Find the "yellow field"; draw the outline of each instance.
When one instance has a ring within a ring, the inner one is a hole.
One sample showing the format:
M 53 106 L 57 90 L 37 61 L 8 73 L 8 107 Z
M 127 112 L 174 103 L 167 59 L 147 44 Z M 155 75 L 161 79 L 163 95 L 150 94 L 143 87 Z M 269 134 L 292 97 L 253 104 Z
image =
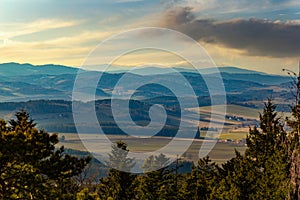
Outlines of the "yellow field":
M 163 147 L 168 144 L 171 140 L 171 138 L 163 137 L 142 138 L 130 137 L 115 135 L 110 135 L 109 138 L 111 142 L 114 142 L 122 140 L 128 144 L 128 147 L 131 152 L 141 153 L 152 152 L 157 150 Z M 232 143 L 220 143 L 218 142 L 213 148 L 209 155 L 213 161 L 218 163 L 222 163 L 235 156 L 235 149 L 243 153 L 246 147 Z M 63 145 L 67 148 L 75 149 L 76 150 L 87 151 L 85 147 L 82 143 L 77 134 L 69 134 L 60 134 L 59 137 L 63 135 L 65 136 L 65 141 L 59 143 L 58 146 Z M 182 159 L 189 160 L 198 161 L 199 150 L 204 141 L 200 140 L 194 140 L 189 148 L 183 156 Z M 180 148 L 180 144 L 184 145 L 190 139 L 176 138 L 177 148 L 175 147 L 171 149 L 167 156 L 181 155 Z M 102 147 L 108 144 L 104 144 L 105 140 L 94 139 L 95 143 L 97 142 L 98 152 L 105 151 Z M 90 139 L 96 136 L 93 134 L 86 134 L 86 138 Z

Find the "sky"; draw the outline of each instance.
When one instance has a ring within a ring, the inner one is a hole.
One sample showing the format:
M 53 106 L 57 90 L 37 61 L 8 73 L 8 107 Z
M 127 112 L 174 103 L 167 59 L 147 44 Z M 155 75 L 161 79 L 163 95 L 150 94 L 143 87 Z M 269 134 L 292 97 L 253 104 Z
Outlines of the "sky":
M 123 33 L 129 30 L 146 27 L 160 27 L 178 31 L 192 38 L 204 48 L 217 66 L 232 66 L 276 74 L 283 74 L 282 67 L 297 71 L 300 57 L 300 0 L 294 0 L 164 0 L 32 0 L 0 0 L 0 63 L 12 62 L 29 63 L 37 65 L 46 64 L 58 64 L 76 67 L 80 67 L 85 61 L 91 52 L 103 42 L 117 34 Z M 158 50 L 140 50 L 131 52 L 114 60 L 113 64 L 121 67 L 140 66 L 181 67 L 187 66 L 187 61 L 171 53 Z M 103 47 L 108 56 L 120 46 L 125 47 L 131 43 L 136 42 L 136 38 L 128 39 L 109 47 Z M 143 37 L 158 38 L 154 33 L 144 33 L 138 41 Z M 182 44 L 183 40 L 179 38 L 173 44 L 174 46 Z M 201 57 L 198 64 L 201 65 Z M 185 51 L 189 51 L 188 47 Z

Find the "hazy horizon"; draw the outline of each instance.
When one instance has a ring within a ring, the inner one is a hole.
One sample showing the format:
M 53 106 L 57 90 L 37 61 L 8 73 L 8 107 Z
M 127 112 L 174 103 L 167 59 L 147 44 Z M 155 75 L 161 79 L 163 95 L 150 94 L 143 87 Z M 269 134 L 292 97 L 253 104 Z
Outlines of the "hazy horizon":
M 235 1 L 237 0 L 225 1 L 218 0 L 214 1 L 194 0 L 174 1 L 145 0 L 85 1 L 77 0 L 70 2 L 62 1 L 54 3 L 49 1 L 11 1 L 5 0 L 0 2 L 1 11 L 0 16 L 0 37 L 1 63 L 9 62 L 28 63 L 35 65 L 48 64 L 56 64 L 79 67 L 92 50 L 96 48 L 98 44 L 114 35 L 132 29 L 146 27 L 159 27 L 171 29 L 185 34 L 197 41 L 204 47 L 217 66 L 231 66 L 275 74 L 282 74 L 282 68 L 298 71 L 298 63 L 300 52 L 300 1 L 293 0 Z M 177 66 L 184 65 L 185 61 L 167 52 L 155 51 L 146 51 L 130 52 L 114 62 L 118 65 L 140 66 L 150 63 L 156 63 L 162 66 Z M 134 41 L 120 41 L 119 45 L 125 46 Z M 108 48 L 107 52 L 115 51 L 116 47 L 114 49 Z M 149 33 L 146 37 L 152 37 Z
M 170 68 L 188 72 L 193 72 L 197 70 L 201 70 L 199 71 L 204 74 L 208 74 L 210 73 L 210 69 L 214 69 L 216 67 L 215 66 L 207 67 L 198 69 L 189 67 L 181 66 L 163 66 L 147 64 L 148 65 L 134 66 L 119 66 L 115 65 L 112 67 L 104 71 L 109 73 L 110 72 L 118 73 L 125 72 L 132 70 L 131 72 L 137 72 L 145 70 L 151 72 L 149 75 L 154 74 L 164 74 L 169 72 L 170 71 L 166 70 Z M 287 74 L 283 72 L 279 74 L 278 73 L 266 72 L 239 67 L 233 66 L 216 66 L 219 70 L 223 68 L 230 69 L 241 71 L 237 73 L 241 73 L 247 72 L 259 73 L 263 73 L 271 75 L 278 75 L 287 76 Z M 0 63 L 0 65 L 16 64 L 19 65 L 31 65 L 35 67 L 42 67 L 50 65 L 59 66 L 70 68 L 81 69 L 81 66 L 71 66 L 59 64 L 48 63 L 36 65 L 29 63 L 7 62 L 6 62 L 4 63 Z M 93 68 L 89 70 L 93 71 Z M 102 71 L 100 70 L 94 70 L 97 71 Z M 149 71 L 149 70 L 153 70 L 154 71 Z M 88 70 L 90 69 L 86 69 L 84 70 Z

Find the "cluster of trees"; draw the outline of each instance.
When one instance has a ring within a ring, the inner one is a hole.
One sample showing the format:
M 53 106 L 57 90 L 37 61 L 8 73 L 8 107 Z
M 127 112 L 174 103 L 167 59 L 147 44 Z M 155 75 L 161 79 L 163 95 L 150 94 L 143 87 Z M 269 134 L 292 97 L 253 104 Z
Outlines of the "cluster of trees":
M 192 168 L 190 172 L 184 174 L 178 173 L 179 164 L 153 171 L 151 170 L 170 161 L 165 155 L 151 156 L 144 164 L 145 174 L 132 174 L 124 171 L 129 171 L 135 165 L 135 161 L 127 157 L 128 151 L 127 145 L 121 141 L 113 145 L 113 150 L 111 154 L 109 163 L 111 167 L 107 176 L 102 178 L 98 182 L 78 181 L 77 177 L 82 173 L 90 161 L 90 157 L 79 158 L 66 154 L 63 147 L 57 148 L 58 137 L 55 133 L 51 135 L 42 130 L 38 130 L 27 112 L 23 111 L 17 112 L 15 118 L 9 121 L 0 120 L 0 199 L 61 199 L 96 200 L 100 199 L 111 200 L 122 200 L 137 199 L 141 200 L 196 199 L 300 199 L 300 145 L 299 141 L 300 123 L 300 107 L 298 103 L 292 110 L 292 117 L 284 120 L 278 116 L 275 105 L 269 100 L 260 116 L 260 126 L 251 128 L 247 137 L 247 148 L 244 154 L 237 152 L 235 157 L 220 166 L 213 162 L 208 157 L 200 159 Z M 287 124 L 290 130 L 284 130 Z
M 299 199 L 297 189 L 293 183 L 291 168 L 295 154 L 294 150 L 298 148 L 296 134 L 292 134 L 295 130 L 288 133 L 284 128 L 284 122 L 277 114 L 275 110 L 276 106 L 269 99 L 260 117 L 260 128 L 255 127 L 250 129 L 247 138 L 247 149 L 243 155 L 237 152 L 235 157 L 220 166 L 211 161 L 208 157 L 200 159 L 192 168 L 191 172 L 184 174 L 180 174 L 176 173 L 178 165 L 173 168 L 165 168 L 155 171 L 151 171 L 152 167 L 169 161 L 164 155 L 150 157 L 145 163 L 144 166 L 146 173 L 141 175 L 136 175 L 120 171 L 111 168 L 108 176 L 100 179 L 100 183 L 94 187 L 86 188 L 83 191 L 79 192 L 77 197 L 82 200 L 89 199 L 114 199 L 118 200 L 133 199 L 151 200 L 152 199 L 172 200 L 177 199 L 181 200 L 190 199 L 229 199 Z M 134 161 L 126 159 L 124 152 L 118 159 L 111 159 L 113 166 L 120 166 L 128 169 L 134 166 Z M 122 154 L 117 151 L 120 148 L 128 151 L 126 144 L 120 141 L 113 149 L 112 158 L 116 158 Z M 295 119 L 288 122 L 292 124 L 297 123 Z
M 83 170 L 90 161 L 91 157 L 79 158 L 64 153 L 64 147 L 56 148 L 58 142 L 58 138 L 57 134 L 49 134 L 42 130 L 38 130 L 35 126 L 36 124 L 30 118 L 28 113 L 23 110 L 15 114 L 16 119 L 11 120 L 7 122 L 3 120 L 0 121 L 0 199 L 10 200 L 11 199 L 74 199 L 77 191 L 79 190 L 80 186 L 74 177 L 82 173 Z

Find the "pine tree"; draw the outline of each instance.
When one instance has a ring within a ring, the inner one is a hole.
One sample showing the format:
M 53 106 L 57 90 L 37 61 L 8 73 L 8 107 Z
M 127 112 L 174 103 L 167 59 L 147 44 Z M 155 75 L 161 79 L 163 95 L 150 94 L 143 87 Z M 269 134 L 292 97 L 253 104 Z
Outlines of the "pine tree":
M 260 187 L 257 190 L 257 195 L 266 199 L 277 199 L 286 197 L 288 195 L 290 186 L 288 181 L 289 175 L 289 155 L 288 134 L 284 131 L 283 126 L 282 120 L 278 115 L 276 111 L 276 104 L 275 106 L 269 98 L 260 116 L 260 130 L 256 128 L 250 130 L 249 134 L 247 137 L 247 144 L 248 148 L 246 149 L 245 156 L 249 157 L 253 162 L 254 166 L 257 170 L 255 173 L 258 178 L 257 181 L 257 185 Z
M 143 165 L 143 167 L 145 174 L 137 178 L 135 183 L 137 187 L 135 188 L 136 198 L 142 200 L 150 200 L 161 199 L 161 196 L 165 194 L 167 191 L 168 186 L 169 188 L 169 183 L 173 181 L 173 179 L 169 181 L 170 177 L 168 175 L 173 172 L 171 172 L 166 165 L 168 164 L 169 160 L 165 155 L 161 154 L 157 156 L 151 156 L 147 159 Z M 164 194 L 161 193 L 163 192 Z
M 283 69 L 283 71 L 287 71 L 288 75 L 292 78 L 291 92 L 295 98 L 295 102 L 294 106 L 291 106 L 292 117 L 287 118 L 286 121 L 288 125 L 292 130 L 290 133 L 288 142 L 289 146 L 287 149 L 289 150 L 289 155 L 288 153 L 289 158 L 290 170 L 290 182 L 292 186 L 292 191 L 289 196 L 288 194 L 288 199 L 300 199 L 300 61 L 299 64 L 299 73 L 297 74 L 294 72 L 287 69 Z
M 39 130 L 35 127 L 36 125 L 27 112 L 23 110 L 16 113 L 16 119 L 11 120 L 8 125 L 3 119 L 0 123 L 0 199 L 35 199 L 58 198 L 62 199 L 74 196 L 74 193 L 69 192 L 77 186 L 73 183 L 71 178 L 81 173 L 84 168 L 90 160 L 90 158 L 79 158 L 64 154 L 64 149 L 62 146 L 59 150 L 55 150 L 55 146 L 58 142 L 57 134 L 49 134 L 43 130 Z
M 200 139 L 201 138 L 201 134 L 200 129 L 198 126 L 197 132 L 195 136 L 195 139 Z
M 300 86 L 299 88 L 300 83 L 299 81 L 300 75 L 298 78 L 297 87 L 297 91 L 296 104 L 292 109 L 292 117 L 288 118 L 287 119 L 287 123 L 292 129 L 290 136 L 290 149 L 289 147 L 290 153 L 290 157 L 289 155 L 290 161 L 290 170 L 291 182 L 293 189 L 292 193 L 289 197 L 289 199 L 299 199 L 300 197 L 300 101 L 298 101 L 297 96 L 298 98 L 300 94 Z
M 215 186 L 213 194 L 215 199 L 284 199 L 288 194 L 290 189 L 289 180 L 289 161 L 288 152 L 289 152 L 287 143 L 288 139 L 288 135 L 284 130 L 281 121 L 276 112 L 276 107 L 269 98 L 262 113 L 260 115 L 260 128 L 255 127 L 250 130 L 247 136 L 247 148 L 244 156 L 237 152 L 236 153 L 236 157 L 225 163 L 219 169 L 220 181 L 217 188 Z
M 89 192 L 89 189 L 88 188 L 84 188 L 79 192 L 78 192 L 76 196 L 76 200 L 100 200 L 100 198 L 99 198 L 98 194 L 93 192 L 94 193 Z
M 247 145 L 247 149 L 245 154 L 255 160 L 263 166 L 268 158 L 272 156 L 275 152 L 280 151 L 287 160 L 287 156 L 288 150 L 286 145 L 288 138 L 288 134 L 284 131 L 282 122 L 276 111 L 276 107 L 269 98 L 265 106 L 263 112 L 259 114 L 260 122 L 260 127 L 259 125 L 260 130 L 255 126 L 252 130 L 251 127 L 246 139 Z
M 256 168 L 252 160 L 242 155 L 236 151 L 236 156 L 222 165 L 222 167 L 218 169 L 219 176 L 219 180 L 214 182 L 214 187 L 211 194 L 210 199 L 225 199 L 229 200 L 250 199 L 254 199 L 256 191 L 258 190 L 257 181 L 259 179 Z
M 199 159 L 197 166 L 194 166 L 191 173 L 186 174 L 186 179 L 181 190 L 181 199 L 185 199 L 198 200 L 203 199 L 203 200 L 211 198 L 210 197 L 212 192 L 212 188 L 213 188 L 217 178 L 217 165 L 211 161 L 209 157 L 204 157 L 206 158 Z
M 129 151 L 125 142 L 119 141 L 116 145 L 112 145 L 112 152 L 109 156 L 109 160 L 108 165 L 110 168 L 108 176 L 104 178 L 101 178 L 98 187 L 98 194 L 101 199 L 106 199 L 111 198 L 114 200 L 125 200 L 134 198 L 133 185 L 136 175 L 129 173 L 133 166 L 134 167 L 135 163 L 133 159 L 127 157 Z

